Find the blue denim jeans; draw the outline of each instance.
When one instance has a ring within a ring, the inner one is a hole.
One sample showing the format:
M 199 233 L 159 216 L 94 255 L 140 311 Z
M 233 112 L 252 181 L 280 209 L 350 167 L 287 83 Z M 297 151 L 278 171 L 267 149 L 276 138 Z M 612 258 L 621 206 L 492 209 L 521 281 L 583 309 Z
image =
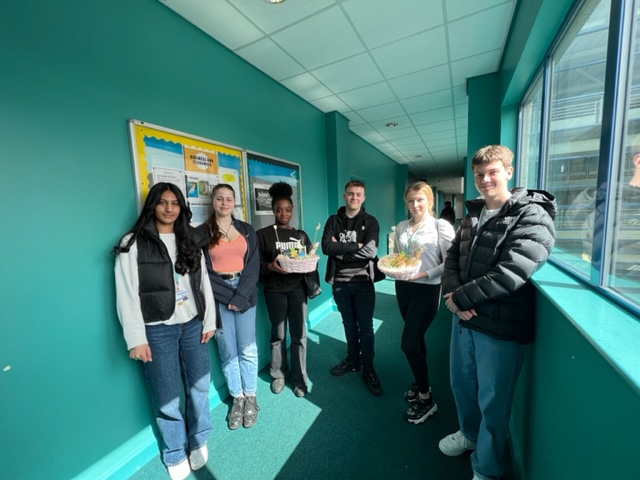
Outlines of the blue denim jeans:
M 333 286 L 333 298 L 342 317 L 347 345 L 347 355 L 350 359 L 361 360 L 363 367 L 373 367 L 374 355 L 374 341 L 373 318 L 375 306 L 375 289 L 372 282 L 335 282 Z
M 503 473 L 503 458 L 506 446 L 509 423 L 515 387 L 526 356 L 526 345 L 517 342 L 496 339 L 485 334 L 460 326 L 458 316 L 453 315 L 450 356 L 450 377 L 461 430 L 466 437 L 478 445 L 471 456 L 471 462 L 474 473 L 483 479 L 499 479 Z
M 222 369 L 226 379 L 229 392 L 234 398 L 242 394 L 251 395 L 256 393 L 257 388 L 258 356 L 255 325 L 256 317 L 256 306 L 252 307 L 244 313 L 229 310 L 225 304 L 220 304 L 219 310 L 222 327 L 217 329 L 215 336 L 218 346 Z M 232 287 L 237 287 L 239 277 L 227 281 Z
M 208 344 L 201 344 L 202 322 L 198 316 L 186 323 L 175 325 L 154 325 L 146 327 L 146 334 L 153 360 L 143 364 L 143 372 L 150 391 L 156 421 L 162 440 L 162 461 L 167 466 L 175 465 L 186 459 L 187 453 L 204 445 L 212 429 L 210 415 L 209 397 L 210 375 L 210 362 Z M 184 419 L 181 411 L 181 393 L 185 396 Z

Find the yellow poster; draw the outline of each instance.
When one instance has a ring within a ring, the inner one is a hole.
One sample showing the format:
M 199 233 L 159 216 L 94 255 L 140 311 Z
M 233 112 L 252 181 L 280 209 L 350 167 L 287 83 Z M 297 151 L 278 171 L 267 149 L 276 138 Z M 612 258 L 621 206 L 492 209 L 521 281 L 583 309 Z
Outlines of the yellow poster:
M 197 225 L 205 221 L 211 213 L 211 205 L 210 194 L 214 186 L 219 183 L 231 184 L 236 193 L 236 205 L 234 216 L 245 221 L 247 217 L 244 182 L 244 156 L 241 149 L 217 143 L 213 141 L 149 124 L 136 120 L 129 120 L 138 207 L 140 211 L 150 187 L 159 182 L 169 182 L 178 186 L 183 193 L 192 212 L 192 224 Z

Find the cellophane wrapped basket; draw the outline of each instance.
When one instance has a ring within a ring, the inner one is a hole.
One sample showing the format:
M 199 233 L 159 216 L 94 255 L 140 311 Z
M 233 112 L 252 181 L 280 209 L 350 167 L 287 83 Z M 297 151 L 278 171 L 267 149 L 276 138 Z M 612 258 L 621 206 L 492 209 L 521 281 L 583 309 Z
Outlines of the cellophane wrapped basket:
M 378 264 L 378 268 L 386 275 L 397 280 L 407 280 L 412 278 L 420 272 L 421 262 L 420 258 L 407 257 L 406 254 L 393 254 L 386 255 L 379 259 Z M 403 262 L 397 262 L 400 258 Z
M 281 267 L 288 272 L 293 273 L 308 273 L 314 271 L 317 267 L 319 256 L 317 255 L 308 255 L 301 257 L 288 257 L 284 255 L 278 255 L 277 260 Z

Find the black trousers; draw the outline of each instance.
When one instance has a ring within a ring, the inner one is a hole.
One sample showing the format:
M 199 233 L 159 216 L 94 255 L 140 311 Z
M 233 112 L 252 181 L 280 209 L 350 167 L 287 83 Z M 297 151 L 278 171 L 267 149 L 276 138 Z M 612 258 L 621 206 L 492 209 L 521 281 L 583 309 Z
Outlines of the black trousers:
M 291 372 L 290 381 L 295 386 L 301 386 L 307 384 L 306 361 L 306 347 L 307 343 L 306 332 L 307 299 L 303 285 L 300 283 L 290 290 L 285 292 L 275 292 L 265 289 L 264 294 L 271 325 L 271 360 L 270 373 L 273 378 L 284 378 L 288 368 L 286 340 L 287 322 L 291 341 Z
M 426 394 L 430 387 L 425 334 L 436 316 L 440 303 L 441 285 L 430 285 L 411 282 L 395 281 L 396 296 L 400 312 L 404 321 L 404 327 L 401 340 L 401 348 L 406 357 L 420 392 Z

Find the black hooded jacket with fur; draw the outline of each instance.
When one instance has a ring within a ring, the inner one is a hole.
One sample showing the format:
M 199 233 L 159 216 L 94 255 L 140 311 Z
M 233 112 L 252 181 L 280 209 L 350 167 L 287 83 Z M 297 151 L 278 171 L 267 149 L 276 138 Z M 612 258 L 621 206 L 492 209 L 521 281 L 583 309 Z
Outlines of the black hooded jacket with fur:
M 443 277 L 443 293 L 453 292 L 452 300 L 463 311 L 474 309 L 478 315 L 467 321 L 460 321 L 461 326 L 481 332 L 496 338 L 527 343 L 533 339 L 535 316 L 535 290 L 529 279 L 546 261 L 554 245 L 555 231 L 553 222 L 556 212 L 556 204 L 553 195 L 543 191 L 516 188 L 496 216 L 488 220 L 478 229 L 478 221 L 485 203 L 484 199 L 476 199 L 465 202 L 468 212 L 457 231 L 445 261 Z

